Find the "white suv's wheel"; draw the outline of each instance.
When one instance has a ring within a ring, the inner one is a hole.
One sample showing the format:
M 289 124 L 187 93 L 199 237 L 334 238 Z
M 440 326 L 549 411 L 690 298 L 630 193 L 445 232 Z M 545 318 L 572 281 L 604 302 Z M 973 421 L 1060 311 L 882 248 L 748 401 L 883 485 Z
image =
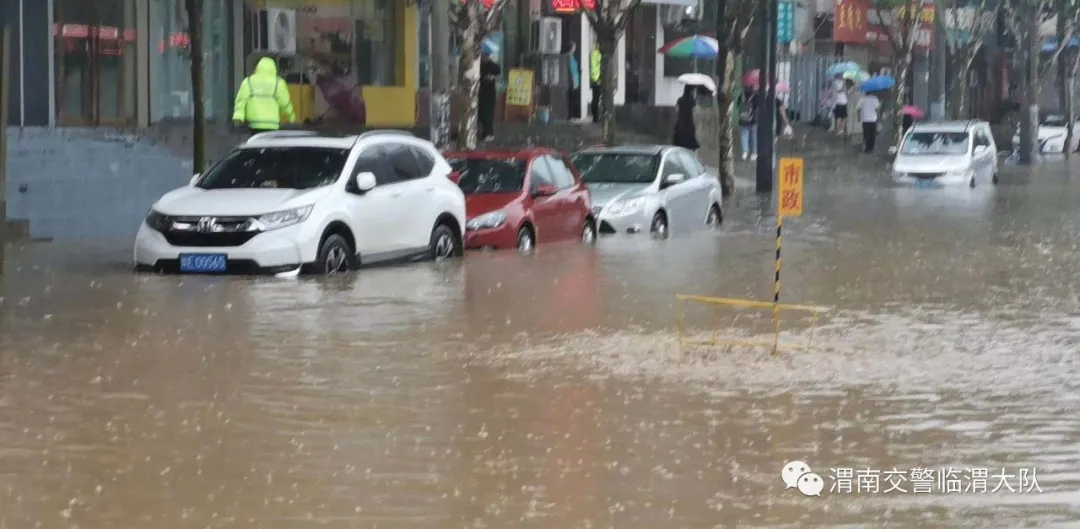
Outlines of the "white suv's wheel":
M 313 271 L 318 274 L 330 276 L 349 272 L 352 268 L 353 258 L 351 248 L 345 238 L 340 235 L 334 234 L 326 238 L 320 247 L 318 257 Z
M 461 244 L 454 232 L 447 224 L 438 224 L 432 232 L 429 245 L 430 256 L 432 260 L 439 261 L 459 256 L 462 254 Z

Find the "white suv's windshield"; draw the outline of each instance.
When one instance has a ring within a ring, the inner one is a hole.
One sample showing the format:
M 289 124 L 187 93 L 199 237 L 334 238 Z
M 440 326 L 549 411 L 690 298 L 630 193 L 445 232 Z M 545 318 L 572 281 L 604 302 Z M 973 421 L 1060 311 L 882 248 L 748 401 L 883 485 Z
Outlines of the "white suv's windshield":
M 349 149 L 313 147 L 270 147 L 261 149 L 249 148 L 235 150 L 208 171 L 198 182 L 197 187 L 204 189 L 271 188 L 296 189 L 310 189 L 328 185 L 336 181 L 341 174 L 349 154 Z
M 904 142 L 901 153 L 907 155 L 960 155 L 968 153 L 969 132 L 912 132 Z

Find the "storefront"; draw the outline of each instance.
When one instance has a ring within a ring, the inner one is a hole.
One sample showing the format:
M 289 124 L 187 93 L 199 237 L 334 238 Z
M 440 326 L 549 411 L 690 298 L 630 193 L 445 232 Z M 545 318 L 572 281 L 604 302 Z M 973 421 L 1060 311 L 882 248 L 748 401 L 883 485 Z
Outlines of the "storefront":
M 155 122 L 164 119 L 190 118 L 193 114 L 189 60 L 189 40 L 185 29 L 188 23 L 183 0 L 149 0 L 149 103 L 150 121 Z M 231 48 L 230 22 L 232 18 L 227 0 L 204 0 L 203 34 L 204 58 L 204 107 L 208 120 L 227 120 L 231 117 L 233 97 L 233 74 L 234 62 L 230 54 L 221 52 Z
M 674 106 L 683 91 L 683 85 L 677 81 L 679 75 L 695 71 L 715 75 L 715 59 L 688 59 L 667 57 L 656 51 L 669 42 L 698 33 L 715 34 L 711 28 L 716 28 L 715 9 L 702 10 L 699 0 L 644 0 L 640 8 L 645 28 L 653 32 L 654 38 L 642 37 L 641 41 L 649 40 L 655 46 L 647 57 L 653 61 L 652 92 L 651 104 L 657 106 Z
M 168 118 L 189 118 L 193 114 L 185 12 L 182 0 L 16 0 L 4 4 L 3 20 L 12 30 L 10 122 L 22 126 L 144 126 Z M 204 59 L 208 118 L 226 119 L 231 106 L 231 92 L 236 85 L 236 60 L 228 51 L 234 49 L 238 0 L 204 0 Z
M 145 126 L 164 120 L 189 119 L 193 113 L 185 0 L 9 0 L 0 11 L 0 20 L 12 29 L 10 123 L 28 126 Z M 229 120 L 236 88 L 251 69 L 253 58 L 266 53 L 265 38 L 259 41 L 258 11 L 271 6 L 287 9 L 294 14 L 296 50 L 288 57 L 278 54 L 281 64 L 299 65 L 301 72 L 289 81 L 308 85 L 308 117 L 335 116 L 325 86 L 363 98 L 368 126 L 411 126 L 416 120 L 416 96 L 420 71 L 417 50 L 420 43 L 416 4 L 405 0 L 203 0 L 205 107 L 209 120 Z M 344 68 L 320 69 L 334 74 L 333 83 L 316 83 L 317 76 L 308 75 L 311 63 L 324 63 L 333 55 L 344 55 Z
M 251 11 L 267 8 L 282 8 L 296 14 L 296 47 L 292 77 L 285 80 L 298 84 L 305 84 L 312 89 L 294 91 L 294 98 L 311 99 L 307 117 L 356 121 L 361 114 L 356 107 L 362 107 L 366 126 L 412 126 L 416 120 L 416 95 L 421 64 L 419 60 L 420 30 L 416 3 L 403 0 L 246 0 Z M 253 37 L 245 44 L 245 54 L 260 55 L 257 43 L 265 41 L 261 27 L 249 23 L 246 33 Z M 245 63 L 249 69 L 253 62 L 249 56 Z M 357 101 L 357 94 L 362 101 L 362 106 Z
M 571 106 L 571 117 L 586 117 L 590 115 L 590 104 L 593 98 L 589 69 L 591 52 L 595 45 L 595 35 L 587 16 L 581 9 L 582 5 L 587 9 L 596 9 L 592 0 L 558 0 L 546 0 L 544 7 L 545 15 L 562 18 L 562 30 L 563 50 L 569 50 L 571 42 L 575 45 L 577 50 L 576 58 L 581 70 L 581 88 L 576 93 L 572 92 L 574 99 L 568 102 Z M 626 91 L 625 88 L 626 40 L 625 36 L 618 41 L 615 60 L 617 81 L 615 97 L 615 105 L 624 105 Z

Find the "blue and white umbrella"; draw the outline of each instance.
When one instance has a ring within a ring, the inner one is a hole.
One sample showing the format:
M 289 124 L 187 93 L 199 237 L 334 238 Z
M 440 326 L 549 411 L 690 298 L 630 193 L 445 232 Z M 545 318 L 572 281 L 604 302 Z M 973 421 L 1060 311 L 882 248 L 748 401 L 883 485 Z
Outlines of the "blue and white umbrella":
M 827 69 L 826 74 L 831 77 L 852 71 L 859 72 L 862 68 L 857 63 L 850 61 L 846 61 L 835 64 Z
M 499 57 L 500 45 L 489 37 L 483 40 L 481 45 L 481 49 L 483 53 L 487 54 L 493 57 Z
M 1058 46 L 1058 42 L 1056 38 L 1052 38 L 1045 41 L 1042 46 L 1042 52 L 1053 52 L 1057 50 Z M 1074 48 L 1080 46 L 1080 37 L 1072 37 L 1067 43 L 1066 48 Z
M 862 92 L 867 93 L 877 92 L 887 90 L 895 86 L 895 80 L 893 77 L 886 75 L 877 75 L 861 83 L 859 87 Z

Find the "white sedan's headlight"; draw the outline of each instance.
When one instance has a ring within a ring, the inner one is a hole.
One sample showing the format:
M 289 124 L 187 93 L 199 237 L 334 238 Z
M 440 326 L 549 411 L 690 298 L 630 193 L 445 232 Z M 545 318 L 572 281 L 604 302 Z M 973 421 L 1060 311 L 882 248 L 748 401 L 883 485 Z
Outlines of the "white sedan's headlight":
M 636 212 L 643 208 L 646 202 L 644 197 L 630 199 L 613 202 L 605 209 L 613 215 L 628 215 Z
M 286 227 L 305 221 L 314 207 L 309 205 L 304 207 L 283 211 L 266 214 L 253 219 L 250 225 L 250 229 L 254 231 L 266 231 Z
M 486 229 L 494 229 L 502 226 L 506 220 L 506 214 L 501 211 L 496 211 L 481 215 L 467 221 L 466 226 L 467 230 L 472 231 Z
M 902 179 L 908 177 L 908 175 L 906 172 L 894 171 L 893 174 L 894 179 Z

